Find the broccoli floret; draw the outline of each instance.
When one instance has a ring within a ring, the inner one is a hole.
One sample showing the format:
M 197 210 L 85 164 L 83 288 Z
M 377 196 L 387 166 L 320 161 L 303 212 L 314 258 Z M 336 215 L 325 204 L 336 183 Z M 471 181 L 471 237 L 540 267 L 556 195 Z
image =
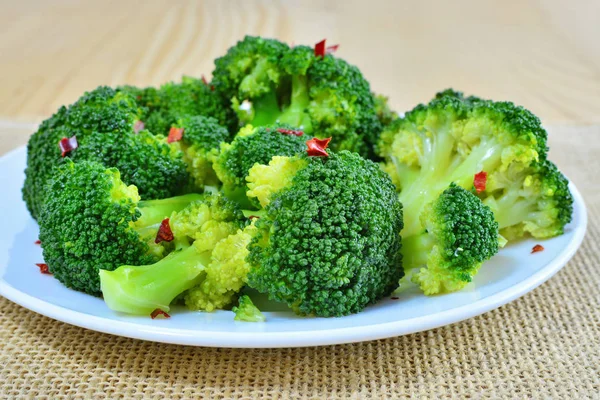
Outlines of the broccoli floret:
M 140 89 L 129 86 L 120 87 L 119 90 L 132 94 L 144 111 L 141 119 L 144 123 L 146 128 L 155 134 L 167 135 L 171 127 L 175 125 L 181 118 L 199 115 L 215 118 L 220 124 L 228 128 L 235 129 L 236 124 L 234 110 L 222 103 L 221 97 L 212 90 L 210 84 L 200 79 L 184 76 L 180 83 L 170 82 L 163 85 L 158 89 L 151 87 Z
M 373 147 L 381 132 L 381 125 L 375 112 L 375 101 L 368 83 L 357 68 L 329 54 L 323 57 L 315 56 L 313 48 L 305 46 L 297 46 L 292 48 L 276 40 L 248 36 L 229 49 L 226 55 L 216 60 L 212 83 L 216 91 L 224 100 L 230 102 L 242 125 L 249 123 L 258 126 L 282 123 L 297 127 L 309 134 L 314 134 L 321 138 L 333 137 L 332 150 L 350 150 L 369 156 L 373 155 Z
M 193 187 L 196 189 L 202 189 L 206 186 L 218 186 L 220 183 L 213 168 L 213 164 L 218 156 L 221 143 L 223 143 L 230 137 L 227 129 L 220 125 L 217 120 L 211 117 L 197 116 L 187 116 L 178 120 L 173 126 L 183 129 L 183 135 L 181 140 L 172 144 L 173 147 L 179 147 L 183 152 L 183 161 L 186 163 L 188 171 L 193 181 Z
M 407 276 L 412 269 L 418 270 L 411 278 L 428 295 L 459 290 L 471 281 L 483 262 L 498 252 L 498 225 L 491 210 L 474 194 L 452 183 L 437 199 L 425 206 L 420 218 L 422 232 L 415 235 L 404 236 L 402 249 L 404 270 Z
M 232 310 L 235 314 L 234 320 L 238 321 L 253 322 L 264 322 L 266 319 L 264 315 L 253 303 L 249 296 L 244 295 L 239 298 L 237 307 L 233 307 Z
M 192 310 L 212 311 L 223 308 L 231 304 L 237 295 L 247 282 L 247 278 L 250 267 L 246 260 L 248 253 L 247 247 L 253 236 L 255 229 L 252 224 L 244 229 L 240 229 L 234 234 L 218 242 L 214 248 L 210 264 L 207 266 L 205 279 L 199 284 L 184 294 L 184 300 L 187 307 Z
M 379 121 L 384 129 L 399 117 L 397 112 L 393 111 L 389 106 L 388 101 L 388 97 L 381 95 L 374 94 L 375 104 L 375 109 L 377 117 Z
M 376 164 L 348 151 L 343 151 L 326 157 L 309 157 L 305 155 L 290 157 L 274 157 L 268 166 L 258 164 L 250 170 L 248 177 L 250 191 L 259 191 L 266 200 L 266 208 L 255 224 L 257 230 L 249 246 L 250 253 L 247 259 L 251 266 L 248 278 L 249 286 L 269 295 L 271 299 L 286 303 L 298 313 L 327 317 L 347 315 L 359 311 L 394 290 L 403 273 L 400 251 L 400 232 L 402 228 L 402 207 L 397 198 L 394 187 L 388 176 L 380 170 Z M 272 181 L 271 167 L 280 178 Z M 283 180 L 290 183 L 282 187 Z
M 231 143 L 223 143 L 214 166 L 217 176 L 223 184 L 222 190 L 226 196 L 236 201 L 244 208 L 257 208 L 257 202 L 249 199 L 246 195 L 247 188 L 246 177 L 250 168 L 256 164 L 267 164 L 273 156 L 292 156 L 304 152 L 306 148 L 306 143 L 311 137 L 305 134 L 299 135 L 285 133 L 294 128 L 282 125 L 277 126 L 253 128 L 249 126 L 242 129 Z
M 546 143 L 547 135 L 538 118 L 528 111 L 509 102 L 495 102 L 472 97 L 465 97 L 459 92 L 448 90 L 440 93 L 427 105 L 419 105 L 400 119 L 393 122 L 382 135 L 378 147 L 379 155 L 384 158 L 383 169 L 390 174 L 400 193 L 399 197 L 404 206 L 405 224 L 403 236 L 408 237 L 417 234 L 421 230 L 419 218 L 425 205 L 432 202 L 452 181 L 466 189 L 472 189 L 474 175 L 482 170 L 488 174 L 491 186 L 497 185 L 498 190 L 503 190 L 507 183 L 520 179 L 525 184 L 524 177 L 535 174 L 545 162 L 547 150 Z M 563 200 L 554 204 L 569 204 L 570 195 L 566 189 L 557 191 L 556 197 L 562 196 Z M 553 230 L 561 233 L 562 226 L 570 217 L 555 220 L 561 228 Z M 563 210 L 557 210 L 554 215 L 570 214 L 570 207 Z M 512 185 L 511 190 L 524 190 L 519 185 Z M 543 226 L 553 225 L 546 221 L 538 221 Z M 505 222 L 499 226 L 504 229 L 509 229 Z M 545 218 L 553 213 L 544 213 Z M 500 192 L 496 191 L 494 196 L 499 196 Z M 535 236 L 535 230 L 528 231 Z M 506 207 L 507 214 L 512 211 Z M 513 225 L 520 221 L 514 220 Z
M 160 223 L 173 212 L 180 210 L 200 195 L 191 194 L 162 200 L 141 201 L 136 186 L 128 186 L 121 180 L 119 171 L 113 168 L 107 169 L 99 163 L 84 161 L 77 163 L 67 160 L 57 168 L 45 188 L 47 195 L 39 216 L 40 236 L 44 258 L 54 276 L 68 287 L 95 295 L 100 295 L 99 270 L 112 270 L 122 264 L 137 265 L 155 262 L 165 254 L 163 246 L 154 243 Z
M 502 236 L 509 240 L 517 239 L 527 234 L 537 238 L 547 238 L 563 234 L 565 225 L 571 221 L 573 209 L 573 199 L 568 187 L 568 181 L 552 162 L 547 159 L 539 163 L 535 163 L 529 168 L 523 170 L 515 169 L 490 174 L 487 181 L 486 190 L 479 194 L 485 204 L 491 208 L 499 225 Z
M 102 293 L 107 304 L 112 310 L 134 314 L 148 314 L 157 308 L 169 312 L 169 305 L 178 297 L 185 296 L 185 291 L 196 287 L 209 279 L 211 268 L 220 263 L 221 251 L 219 246 L 244 225 L 246 220 L 241 212 L 230 202 L 219 195 L 204 194 L 185 208 L 173 214 L 170 219 L 172 230 L 177 246 L 175 250 L 164 258 L 153 264 L 138 266 L 123 265 L 113 271 L 101 270 L 100 275 Z
M 43 122 L 28 142 L 28 156 L 23 196 L 33 217 L 37 218 L 46 194 L 43 188 L 46 182 L 53 175 L 53 169 L 69 158 L 78 162 L 83 160 L 96 161 L 108 167 L 118 168 L 125 183 L 136 185 L 144 199 L 171 197 L 185 192 L 189 179 L 182 152 L 168 146 L 163 137 L 157 137 L 144 130 L 136 134 L 133 127 L 140 118 L 141 112 L 132 96 L 124 92 L 119 92 L 107 87 L 100 87 L 94 91 L 87 93 L 71 106 L 62 108 L 50 118 Z M 79 146 L 63 156 L 58 143 L 63 138 L 67 138 L 76 137 Z

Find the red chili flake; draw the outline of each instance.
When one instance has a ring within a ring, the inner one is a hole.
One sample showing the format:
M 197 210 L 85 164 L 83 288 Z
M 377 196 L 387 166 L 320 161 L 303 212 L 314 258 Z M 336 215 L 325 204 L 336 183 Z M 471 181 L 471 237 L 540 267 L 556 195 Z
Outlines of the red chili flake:
M 300 130 L 296 130 L 281 128 L 279 128 L 278 127 L 277 132 L 288 135 L 301 136 L 305 133 L 304 132 Z
M 537 244 L 532 248 L 531 253 L 531 254 L 543 251 L 544 249 L 543 245 Z
M 336 52 L 339 47 L 339 44 L 335 44 L 337 45 L 328 46 L 326 49 L 326 54 L 332 54 Z
M 41 241 L 39 239 L 35 241 L 34 244 L 39 245 L 41 245 Z
M 136 121 L 133 128 L 135 133 L 138 133 L 145 128 L 145 126 L 144 122 L 137 120 L 139 121 Z
M 210 90 L 213 91 L 214 91 L 215 88 L 214 85 L 211 85 L 209 86 L 209 83 L 203 74 L 201 77 L 201 78 L 202 81 L 205 85 L 210 87 Z
M 316 44 L 315 43 L 314 52 L 315 56 L 319 57 L 323 57 L 327 54 L 331 54 L 335 52 L 339 48 L 339 44 L 334 45 L 326 47 L 326 39 L 324 39 Z
M 397 300 L 400 298 L 398 297 L 391 297 L 392 300 Z
M 59 142 L 58 145 L 61 151 L 61 156 L 65 158 L 65 155 L 78 147 L 78 143 L 75 135 L 70 138 L 63 137 Z
M 152 319 L 156 319 L 159 315 L 165 318 L 170 318 L 170 315 L 164 311 L 158 308 L 154 310 L 150 315 Z
M 315 138 L 311 139 L 306 142 L 307 146 L 307 152 L 308 156 L 321 156 L 328 157 L 329 155 L 325 150 L 330 142 L 331 140 L 331 136 L 330 138 L 322 139 Z
M 248 216 L 248 219 L 252 220 L 253 219 L 260 219 L 260 217 L 255 215 L 252 215 Z
M 326 53 L 326 39 L 324 39 L 316 44 L 315 44 L 314 48 L 314 52 L 315 56 L 319 57 L 324 57 Z
M 473 184 L 475 188 L 477 193 L 479 193 L 483 192 L 486 188 L 487 176 L 487 172 L 483 171 L 480 172 L 474 175 L 474 179 Z
M 157 244 L 163 241 L 170 242 L 174 240 L 174 236 L 170 227 L 169 220 L 169 218 L 165 218 L 161 223 L 161 224 L 158 230 L 157 235 L 155 239 L 155 243 Z
M 183 136 L 184 130 L 184 128 L 181 128 L 171 127 L 168 135 L 167 142 L 170 143 L 176 142 L 181 140 Z
M 36 266 L 38 266 L 41 274 L 47 274 L 51 275 L 51 273 L 47 264 L 43 263 L 36 263 Z

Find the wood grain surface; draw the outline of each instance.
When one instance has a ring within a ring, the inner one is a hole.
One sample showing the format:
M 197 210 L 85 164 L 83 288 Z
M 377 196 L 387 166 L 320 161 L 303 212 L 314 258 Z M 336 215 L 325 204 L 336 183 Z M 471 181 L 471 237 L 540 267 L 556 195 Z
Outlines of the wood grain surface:
M 246 34 L 259 34 L 297 43 L 312 44 L 324 38 L 341 45 L 337 55 L 359 66 L 375 90 L 389 96 L 394 107 L 400 111 L 412 108 L 418 102 L 426 101 L 438 90 L 451 87 L 489 98 L 512 100 L 529 108 L 550 124 L 563 123 L 600 124 L 600 2 L 596 0 L 566 2 L 558 0 L 446 1 L 241 1 L 68 1 L 0 1 L 0 119 L 14 121 L 38 121 L 54 112 L 60 105 L 74 101 L 84 91 L 102 84 L 157 85 L 185 74 L 210 76 L 214 59 Z

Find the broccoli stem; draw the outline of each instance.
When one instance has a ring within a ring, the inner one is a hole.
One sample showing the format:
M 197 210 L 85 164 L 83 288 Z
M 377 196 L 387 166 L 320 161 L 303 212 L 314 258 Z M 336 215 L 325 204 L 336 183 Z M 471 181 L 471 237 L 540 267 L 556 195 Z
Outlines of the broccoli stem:
M 106 303 L 110 309 L 121 312 L 140 315 L 148 315 L 158 308 L 166 312 L 169 311 L 169 306 L 175 297 L 200 283 L 204 277 L 204 272 L 210 261 L 210 251 L 199 253 L 193 245 L 185 249 L 176 251 L 154 264 L 142 266 L 122 266 L 113 271 L 100 270 L 101 289 Z
M 254 126 L 263 126 L 270 125 L 276 122 L 280 114 L 280 110 L 277 97 L 275 91 L 269 91 L 268 93 L 252 101 L 252 105 L 254 112 L 254 117 L 250 123 Z
M 202 195 L 193 193 L 164 199 L 139 201 L 138 208 L 141 212 L 141 216 L 136 220 L 135 225 L 136 229 L 141 229 L 158 224 L 165 218 L 169 217 L 173 212 L 177 212 L 183 209 L 193 201 L 201 199 Z
M 309 105 L 310 101 L 308 90 L 308 77 L 301 75 L 292 75 L 292 87 L 290 99 L 290 104 L 278 118 L 278 122 L 291 125 L 292 126 L 303 130 L 308 133 L 312 132 L 312 125 L 309 117 L 306 112 L 306 110 Z
M 402 244 L 403 266 L 405 273 L 413 269 L 427 265 L 427 259 L 434 245 L 434 240 L 427 232 L 402 238 Z

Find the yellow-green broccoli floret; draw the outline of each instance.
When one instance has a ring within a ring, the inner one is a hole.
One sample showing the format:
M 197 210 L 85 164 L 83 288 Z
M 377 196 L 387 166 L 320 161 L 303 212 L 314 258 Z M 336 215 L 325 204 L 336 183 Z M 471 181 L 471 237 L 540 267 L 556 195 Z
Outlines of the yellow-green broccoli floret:
M 253 322 L 264 322 L 266 319 L 264 315 L 253 303 L 249 296 L 244 295 L 239 298 L 237 307 L 233 307 L 232 310 L 235 314 L 234 320 L 238 321 Z

